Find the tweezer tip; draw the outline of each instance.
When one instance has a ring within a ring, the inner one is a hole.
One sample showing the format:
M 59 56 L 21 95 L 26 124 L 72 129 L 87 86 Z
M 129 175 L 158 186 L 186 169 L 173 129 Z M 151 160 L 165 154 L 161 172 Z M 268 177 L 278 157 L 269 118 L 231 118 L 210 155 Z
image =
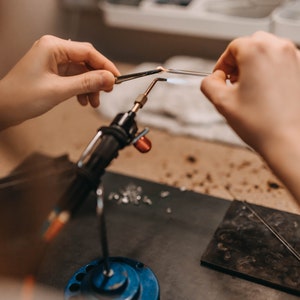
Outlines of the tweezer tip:
M 164 73 L 167 69 L 161 66 L 157 66 L 159 67 L 155 68 L 161 72 L 163 71 Z

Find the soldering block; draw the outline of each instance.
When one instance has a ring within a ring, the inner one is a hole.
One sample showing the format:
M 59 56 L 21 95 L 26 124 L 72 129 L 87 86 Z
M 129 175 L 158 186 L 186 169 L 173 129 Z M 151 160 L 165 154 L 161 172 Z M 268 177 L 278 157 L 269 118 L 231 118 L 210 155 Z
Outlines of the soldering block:
M 251 204 L 257 213 L 266 223 L 264 224 L 251 210 L 244 202 L 235 200 L 228 209 L 223 220 L 216 230 L 201 259 L 201 264 L 220 271 L 272 287 L 287 292 L 300 296 L 300 263 L 299 258 L 289 251 L 280 239 L 282 236 L 287 243 L 298 253 L 300 252 L 300 216 L 298 215 Z M 279 234 L 279 238 L 275 236 L 276 232 Z

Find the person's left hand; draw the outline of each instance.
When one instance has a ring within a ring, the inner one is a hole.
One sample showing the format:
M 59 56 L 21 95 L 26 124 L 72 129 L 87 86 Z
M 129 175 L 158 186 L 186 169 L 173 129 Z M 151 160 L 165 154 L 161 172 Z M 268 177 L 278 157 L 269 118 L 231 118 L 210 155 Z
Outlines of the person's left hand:
M 91 44 L 87 43 L 65 40 L 49 35 L 40 38 L 25 55 L 5 77 L 0 80 L 0 130 L 12 125 L 15 125 L 29 119 L 40 115 L 46 112 L 58 104 L 76 95 L 79 102 L 83 105 L 90 103 L 93 108 L 99 106 L 99 92 L 102 90 L 108 92 L 112 90 L 116 76 L 120 74 L 118 70 L 113 63 L 96 50 Z

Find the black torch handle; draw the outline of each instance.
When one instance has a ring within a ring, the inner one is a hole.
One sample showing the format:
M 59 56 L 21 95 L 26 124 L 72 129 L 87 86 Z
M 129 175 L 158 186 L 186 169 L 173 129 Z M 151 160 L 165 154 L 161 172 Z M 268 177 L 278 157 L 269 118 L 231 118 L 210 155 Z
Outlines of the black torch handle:
M 90 156 L 89 160 L 81 167 L 78 167 L 76 177 L 67 189 L 58 205 L 60 210 L 67 210 L 72 214 L 82 203 L 91 191 L 95 191 L 101 182 L 101 178 L 105 172 L 105 170 L 111 162 L 114 159 L 118 156 L 118 152 L 133 140 L 137 131 L 137 127 L 134 119 L 135 115 L 126 113 L 124 114 L 119 114 L 111 124 L 109 127 L 101 127 L 102 135 L 101 141 Z

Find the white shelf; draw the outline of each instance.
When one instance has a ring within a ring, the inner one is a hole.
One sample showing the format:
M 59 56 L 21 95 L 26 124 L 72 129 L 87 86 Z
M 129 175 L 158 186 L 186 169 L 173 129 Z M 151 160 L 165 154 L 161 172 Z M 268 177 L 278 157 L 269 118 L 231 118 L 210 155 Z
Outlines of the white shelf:
M 259 30 L 271 32 L 276 28 L 276 32 L 280 32 L 281 24 L 274 25 L 273 9 L 278 13 L 278 8 L 283 1 L 278 0 L 276 1 L 264 0 L 258 1 L 258 6 L 254 7 L 243 7 L 243 1 L 231 0 L 193 0 L 186 6 L 182 6 L 174 4 L 159 4 L 152 0 L 141 0 L 138 6 L 119 4 L 115 4 L 104 1 L 100 2 L 99 7 L 104 13 L 105 22 L 110 26 L 150 31 L 170 33 L 199 37 L 207 37 L 221 39 L 232 39 L 243 35 L 247 35 Z M 293 40 L 299 40 L 298 34 L 300 27 L 297 23 L 294 33 L 289 38 Z M 225 7 L 219 6 L 227 3 L 232 6 Z M 266 6 L 265 2 L 274 6 Z M 246 4 L 248 0 L 243 0 Z M 218 5 L 213 6 L 214 3 Z M 277 3 L 277 10 L 275 5 Z
M 300 1 L 294 1 L 281 8 L 275 10 L 272 15 L 272 19 L 273 23 L 272 26 L 272 30 L 276 35 L 288 38 L 292 40 L 297 44 L 300 45 Z

